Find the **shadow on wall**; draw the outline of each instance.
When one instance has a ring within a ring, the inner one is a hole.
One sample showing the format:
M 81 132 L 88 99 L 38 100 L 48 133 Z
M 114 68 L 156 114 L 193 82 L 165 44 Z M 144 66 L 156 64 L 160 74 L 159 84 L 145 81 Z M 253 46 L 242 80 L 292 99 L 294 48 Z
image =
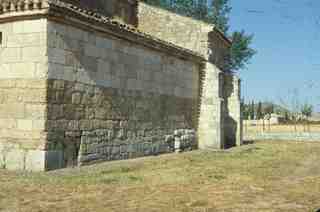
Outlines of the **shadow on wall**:
M 95 33 L 89 33 L 89 42 L 81 38 L 83 31 L 77 30 L 71 33 L 67 30 L 68 35 L 57 32 L 49 34 L 49 69 L 48 92 L 48 121 L 47 128 L 52 136 L 48 139 L 49 149 L 63 151 L 64 157 L 64 166 L 76 166 L 80 156 L 85 155 L 87 160 L 117 160 L 157 154 L 166 152 L 165 136 L 172 134 L 177 129 L 195 129 L 195 120 L 190 111 L 197 111 L 197 100 L 153 92 L 157 72 L 166 72 L 165 68 L 172 65 L 172 58 L 165 55 L 155 54 L 146 50 L 142 51 L 148 58 L 141 61 L 140 57 L 132 53 L 124 52 L 134 46 L 122 41 L 108 39 L 102 42 L 103 46 L 98 46 Z M 139 70 L 147 70 L 148 83 L 142 85 L 137 82 L 141 74 Z M 173 83 L 178 83 L 178 76 L 170 76 Z M 61 54 L 65 54 L 65 61 L 63 65 L 59 59 Z M 174 65 L 170 68 L 180 67 Z M 152 55 L 161 59 L 156 59 Z
M 223 83 L 224 103 L 224 130 L 225 148 L 231 148 L 235 146 L 236 146 L 237 135 L 238 125 L 236 120 L 231 116 L 230 111 L 231 102 L 230 104 L 231 97 L 234 95 L 235 90 L 234 87 L 233 78 L 232 74 L 226 73 L 223 78 L 224 82 Z
M 231 148 L 236 146 L 236 138 L 237 126 L 237 122 L 232 118 L 228 115 L 226 115 L 225 120 L 226 125 L 225 134 L 225 148 Z

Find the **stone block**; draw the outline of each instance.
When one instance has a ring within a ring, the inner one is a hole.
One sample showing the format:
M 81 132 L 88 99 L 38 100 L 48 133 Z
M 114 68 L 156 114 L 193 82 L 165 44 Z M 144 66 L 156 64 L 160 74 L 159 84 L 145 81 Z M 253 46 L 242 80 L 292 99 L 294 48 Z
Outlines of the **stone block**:
M 28 131 L 32 130 L 32 120 L 19 119 L 18 121 L 17 119 L 18 130 L 24 130 Z
M 17 128 L 17 120 L 15 119 L 0 119 L 0 128 L 3 129 L 13 129 Z
M 6 153 L 5 154 L 5 165 L 6 169 L 11 170 L 24 170 L 25 168 L 26 151 L 17 149 L 8 149 Z
M 45 154 L 45 169 L 48 170 L 52 170 L 62 168 L 64 167 L 63 155 L 63 151 L 47 151 Z
M 12 63 L 13 62 L 17 62 L 21 61 L 22 57 L 22 53 L 21 48 L 4 48 L 3 50 L 2 48 L 1 55 L 1 60 L 3 63 L 8 62 Z
M 25 169 L 29 171 L 45 171 L 45 169 L 46 151 L 36 150 L 30 150 L 26 153 L 25 164 Z
M 21 48 L 22 50 L 22 61 L 33 62 L 38 62 L 46 60 L 47 48 L 44 46 L 33 46 L 29 47 L 25 47 Z
M 49 62 L 60 64 L 66 65 L 64 64 L 66 64 L 66 60 L 67 56 L 66 58 L 67 52 L 65 50 L 56 48 L 49 48 L 48 51 L 48 58 Z
M 12 103 L 8 104 L 0 104 L 0 118 L 9 118 L 9 119 L 13 118 L 20 119 L 25 117 L 25 105 L 23 104 Z
M 28 103 L 30 104 L 25 104 L 25 118 L 29 119 L 38 120 L 44 120 L 46 118 L 47 112 L 47 105 L 45 104 L 34 104 Z
M 47 127 L 46 122 L 48 121 L 44 120 L 32 120 L 32 130 L 38 130 L 36 131 L 43 130 L 47 130 L 46 125 Z
M 43 18 L 44 19 L 30 20 L 25 20 L 21 21 L 13 22 L 13 33 L 17 34 L 24 33 L 31 33 L 42 32 L 46 32 L 47 28 L 47 20 Z
M 100 50 L 97 46 L 90 44 L 85 44 L 84 49 L 85 56 L 93 57 L 98 58 L 100 57 Z

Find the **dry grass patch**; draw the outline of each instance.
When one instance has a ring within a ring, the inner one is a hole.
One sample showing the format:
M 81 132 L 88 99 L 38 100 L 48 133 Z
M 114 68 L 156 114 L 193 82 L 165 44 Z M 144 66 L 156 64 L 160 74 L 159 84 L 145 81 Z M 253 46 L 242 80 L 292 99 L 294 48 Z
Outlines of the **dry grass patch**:
M 276 142 L 257 142 L 250 145 L 219 152 L 213 151 L 198 151 L 182 154 L 162 155 L 162 156 L 125 161 L 103 163 L 78 169 L 68 169 L 45 173 L 19 173 L 0 171 L 0 211 L 51 211 L 120 211 L 167 211 L 181 211 L 185 212 L 192 211 L 314 211 L 317 207 L 320 208 L 320 143 Z

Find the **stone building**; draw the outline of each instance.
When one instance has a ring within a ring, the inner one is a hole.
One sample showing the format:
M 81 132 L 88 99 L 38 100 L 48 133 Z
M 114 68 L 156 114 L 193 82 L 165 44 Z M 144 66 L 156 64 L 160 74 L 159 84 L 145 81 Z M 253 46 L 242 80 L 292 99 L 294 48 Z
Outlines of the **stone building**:
M 242 127 L 240 113 L 240 80 L 233 74 L 223 70 L 222 58 L 232 43 L 213 26 L 187 17 L 182 16 L 132 0 L 0 0 L 0 167 L 12 170 L 27 170 L 40 171 L 85 164 L 94 161 L 124 159 L 197 148 L 225 148 L 232 145 L 242 145 Z

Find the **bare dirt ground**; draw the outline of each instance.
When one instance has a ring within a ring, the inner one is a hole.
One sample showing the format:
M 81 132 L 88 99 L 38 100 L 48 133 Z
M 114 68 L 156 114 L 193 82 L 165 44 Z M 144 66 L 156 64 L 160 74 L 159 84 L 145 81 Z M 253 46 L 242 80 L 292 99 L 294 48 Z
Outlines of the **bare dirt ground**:
M 299 211 L 303 212 L 314 211 L 320 207 L 320 142 L 284 142 L 258 142 L 225 151 L 194 151 L 189 153 L 165 155 L 126 161 L 103 163 L 91 166 L 73 169 L 68 169 L 45 173 L 24 173 L 0 171 L 0 211 L 52 212 L 57 211 L 69 212 L 107 211 L 121 212 L 125 211 L 140 212 L 158 212 L 163 211 L 168 212 L 179 211 L 183 212 L 246 211 Z

